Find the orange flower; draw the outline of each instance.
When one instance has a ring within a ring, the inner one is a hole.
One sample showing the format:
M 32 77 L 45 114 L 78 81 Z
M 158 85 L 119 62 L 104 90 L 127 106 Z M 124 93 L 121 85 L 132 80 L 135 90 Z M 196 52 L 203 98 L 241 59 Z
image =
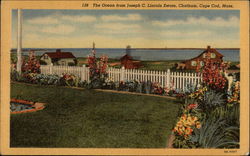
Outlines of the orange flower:
M 185 131 L 186 134 L 189 135 L 193 132 L 193 131 L 194 130 L 189 127 L 187 127 Z
M 187 108 L 190 109 L 198 108 L 196 107 L 199 105 L 196 104 L 189 104 Z

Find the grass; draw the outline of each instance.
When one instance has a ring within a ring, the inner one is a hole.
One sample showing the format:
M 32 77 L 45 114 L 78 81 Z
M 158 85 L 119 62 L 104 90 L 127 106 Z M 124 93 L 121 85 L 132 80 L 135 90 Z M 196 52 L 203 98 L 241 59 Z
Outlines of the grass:
M 169 60 L 167 61 L 143 61 L 141 62 L 143 66 L 141 69 L 149 70 L 153 70 L 166 71 L 166 70 L 171 68 L 175 66 L 176 62 L 177 63 L 182 61 L 174 60 Z
M 169 60 L 165 61 L 141 61 L 141 63 L 143 67 L 139 68 L 141 69 L 146 70 L 158 70 L 165 71 L 170 68 L 174 67 L 176 63 L 181 62 L 180 60 Z M 87 63 L 87 58 L 86 58 L 80 57 L 82 58 L 77 58 L 77 62 L 78 62 L 77 66 L 82 66 L 82 65 Z M 115 59 L 109 58 L 108 63 L 112 63 L 119 62 L 121 61 L 119 59 Z M 120 65 L 116 66 L 114 67 L 119 67 L 120 69 Z
M 171 130 L 175 123 L 179 106 L 179 101 L 163 98 L 146 96 L 104 92 L 92 90 L 82 90 L 70 88 L 53 86 L 45 86 L 11 83 L 11 97 L 16 98 L 33 101 L 45 102 L 47 104 L 45 109 L 37 112 L 22 114 L 15 114 L 11 115 L 10 130 L 10 147 L 76 147 L 115 148 L 165 148 L 167 143 L 167 137 L 171 134 Z

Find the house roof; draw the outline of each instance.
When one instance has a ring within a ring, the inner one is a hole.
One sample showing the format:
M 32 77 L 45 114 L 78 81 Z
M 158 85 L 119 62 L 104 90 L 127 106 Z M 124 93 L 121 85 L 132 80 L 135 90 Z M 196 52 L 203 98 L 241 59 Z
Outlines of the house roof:
M 125 55 L 119 59 L 121 60 L 128 59 L 128 60 L 132 60 L 133 59 L 132 56 L 131 56 L 127 54 Z
M 195 57 L 188 60 L 183 61 L 183 63 L 188 62 L 186 61 L 194 60 L 200 57 L 205 53 L 211 52 L 209 53 L 214 53 L 218 56 L 221 57 L 225 57 L 215 49 L 214 48 L 210 48 L 210 46 L 208 46 L 207 49 L 202 52 L 202 53 Z
M 59 50 L 55 51 L 57 52 L 47 52 L 43 54 L 47 54 L 50 58 L 77 58 L 70 52 L 62 52 Z

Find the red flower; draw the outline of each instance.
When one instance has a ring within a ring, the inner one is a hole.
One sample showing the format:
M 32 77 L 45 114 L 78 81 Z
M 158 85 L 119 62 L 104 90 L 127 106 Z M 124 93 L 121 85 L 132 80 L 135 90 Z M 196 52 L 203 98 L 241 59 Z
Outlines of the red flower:
M 214 62 L 210 59 L 208 57 L 205 61 L 205 66 L 202 68 L 200 68 L 201 73 L 203 80 L 203 82 L 209 86 L 214 89 L 221 89 L 225 88 L 226 82 L 227 81 L 223 74 L 223 71 L 228 67 L 222 62 L 223 63 L 218 62 Z
M 198 107 L 198 105 L 196 104 L 189 104 L 187 108 L 190 109 L 194 109 Z

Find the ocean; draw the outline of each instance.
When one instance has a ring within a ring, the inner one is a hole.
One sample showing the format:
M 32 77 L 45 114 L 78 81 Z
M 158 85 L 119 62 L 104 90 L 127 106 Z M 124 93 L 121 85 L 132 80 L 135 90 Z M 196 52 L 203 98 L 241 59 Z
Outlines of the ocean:
M 131 53 L 130 51 L 131 56 L 135 59 L 147 61 L 172 60 L 185 60 L 190 59 L 197 56 L 205 50 L 199 49 L 166 49 L 162 50 L 148 49 L 131 49 Z M 102 55 L 106 55 L 110 58 L 114 58 L 117 59 L 121 57 L 126 54 L 126 49 L 122 48 L 96 48 L 96 53 L 97 57 L 101 56 Z M 216 50 L 219 52 L 224 56 L 223 60 L 228 61 L 239 61 L 240 59 L 240 51 L 236 49 L 224 49 L 222 50 Z M 72 52 L 75 57 L 87 57 L 91 52 L 91 48 L 61 48 L 62 53 L 63 52 Z M 40 57 L 43 53 L 48 52 L 55 52 L 57 48 L 46 48 L 42 49 L 30 48 L 25 48 L 22 50 L 27 51 L 31 49 L 35 50 L 35 55 Z M 24 55 L 28 55 L 28 52 L 23 52 Z M 12 51 L 16 51 L 16 49 L 12 49 Z

